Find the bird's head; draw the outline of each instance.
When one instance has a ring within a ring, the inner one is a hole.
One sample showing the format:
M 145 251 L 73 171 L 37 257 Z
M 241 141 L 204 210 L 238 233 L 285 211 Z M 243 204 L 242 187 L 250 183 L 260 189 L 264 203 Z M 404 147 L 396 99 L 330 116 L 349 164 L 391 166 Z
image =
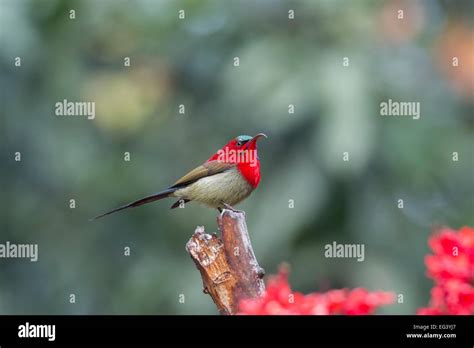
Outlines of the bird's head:
M 252 156 L 248 156 L 252 153 L 256 156 L 257 148 L 257 140 L 263 137 L 268 138 L 264 133 L 259 133 L 253 137 L 246 135 L 240 135 L 236 137 L 231 140 L 215 154 L 208 161 L 217 160 L 228 163 L 240 163 L 245 161 L 246 159 L 253 158 Z
M 226 146 L 230 149 L 240 150 L 244 151 L 249 150 L 256 150 L 257 148 L 257 140 L 261 138 L 262 137 L 267 138 L 266 134 L 260 133 L 254 136 L 254 137 L 246 135 L 240 135 L 230 141 Z

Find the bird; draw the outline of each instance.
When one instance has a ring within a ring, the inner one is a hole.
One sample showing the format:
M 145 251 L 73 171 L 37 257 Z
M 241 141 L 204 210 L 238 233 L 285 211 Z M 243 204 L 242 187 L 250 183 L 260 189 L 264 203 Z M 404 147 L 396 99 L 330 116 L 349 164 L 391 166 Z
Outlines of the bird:
M 178 199 L 170 208 L 184 207 L 186 203 L 194 201 L 219 210 L 221 213 L 224 208 L 234 210 L 233 206 L 244 200 L 258 187 L 260 180 L 260 160 L 258 156 L 257 141 L 261 138 L 268 138 L 263 132 L 254 136 L 242 135 L 235 137 L 220 149 L 201 165 L 190 171 L 166 189 L 106 212 L 91 219 L 94 220 L 129 208 L 133 208 L 166 198 L 173 197 Z

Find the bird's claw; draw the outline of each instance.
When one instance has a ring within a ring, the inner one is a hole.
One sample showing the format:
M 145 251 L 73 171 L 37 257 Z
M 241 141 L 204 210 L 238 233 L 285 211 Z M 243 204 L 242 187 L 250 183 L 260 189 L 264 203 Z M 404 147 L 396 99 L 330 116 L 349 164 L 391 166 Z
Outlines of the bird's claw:
M 265 275 L 265 271 L 262 267 L 258 267 L 257 273 L 257 277 L 260 279 L 264 279 L 263 278 Z
M 225 209 L 238 213 L 244 214 L 245 216 L 245 212 L 241 210 L 238 210 L 234 208 L 230 205 L 226 203 L 223 202 L 223 205 Z

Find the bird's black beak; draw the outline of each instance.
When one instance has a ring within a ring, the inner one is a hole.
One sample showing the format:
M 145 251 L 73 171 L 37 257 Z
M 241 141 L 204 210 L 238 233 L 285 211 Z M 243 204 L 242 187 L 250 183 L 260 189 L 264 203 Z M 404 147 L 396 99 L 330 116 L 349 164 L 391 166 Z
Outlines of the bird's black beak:
M 254 136 L 251 140 L 251 141 L 255 141 L 262 137 L 267 138 L 268 138 L 267 135 L 266 135 L 263 133 L 258 133 L 258 134 Z
M 246 149 L 253 143 L 255 143 L 258 139 L 262 137 L 267 138 L 267 137 L 268 136 L 263 133 L 259 133 L 256 135 L 245 144 L 246 145 L 245 148 Z

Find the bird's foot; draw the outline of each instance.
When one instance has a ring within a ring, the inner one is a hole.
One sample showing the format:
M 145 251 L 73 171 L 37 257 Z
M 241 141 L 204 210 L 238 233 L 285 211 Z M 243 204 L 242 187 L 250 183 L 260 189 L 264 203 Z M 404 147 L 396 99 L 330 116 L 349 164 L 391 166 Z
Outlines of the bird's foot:
M 230 205 L 224 202 L 223 201 L 223 205 L 225 209 L 238 213 L 244 214 L 245 216 L 245 212 L 241 210 L 238 210 L 234 208 Z M 222 209 L 219 209 L 220 212 L 222 212 Z

